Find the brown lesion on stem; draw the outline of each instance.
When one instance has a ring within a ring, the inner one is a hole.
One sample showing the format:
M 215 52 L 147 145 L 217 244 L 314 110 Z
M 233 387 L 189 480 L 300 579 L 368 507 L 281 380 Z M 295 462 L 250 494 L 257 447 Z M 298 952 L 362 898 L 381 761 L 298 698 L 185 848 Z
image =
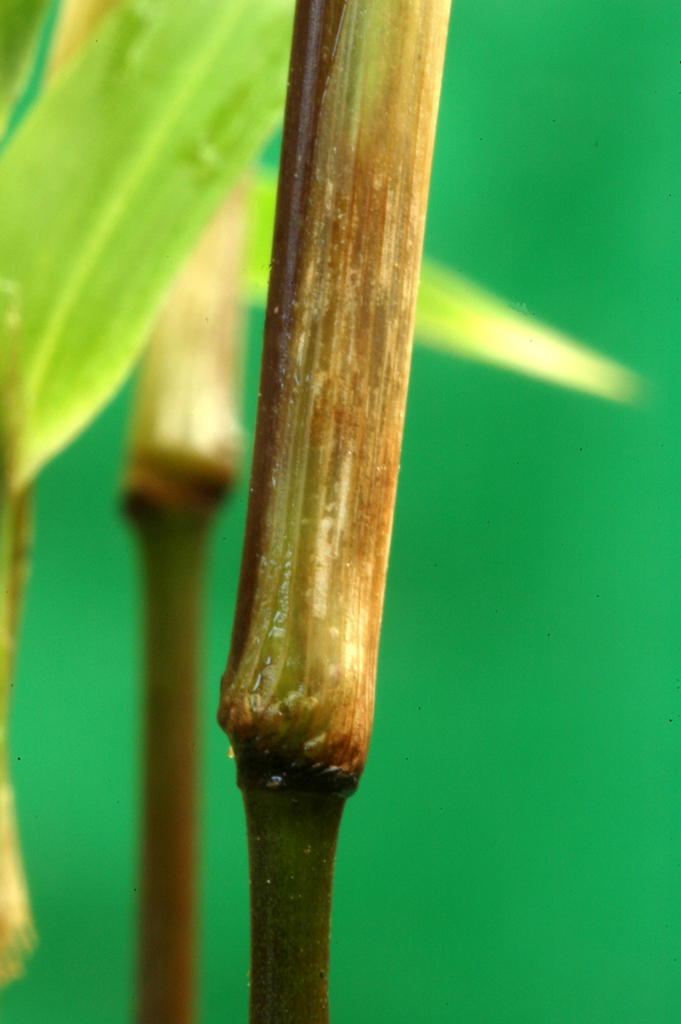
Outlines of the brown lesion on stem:
M 366 759 L 373 715 L 375 668 L 401 442 L 429 177 L 449 6 L 446 0 L 310 0 L 298 3 L 286 113 L 249 509 L 232 645 L 222 687 L 219 720 L 234 745 L 242 786 L 344 789 L 357 783 Z

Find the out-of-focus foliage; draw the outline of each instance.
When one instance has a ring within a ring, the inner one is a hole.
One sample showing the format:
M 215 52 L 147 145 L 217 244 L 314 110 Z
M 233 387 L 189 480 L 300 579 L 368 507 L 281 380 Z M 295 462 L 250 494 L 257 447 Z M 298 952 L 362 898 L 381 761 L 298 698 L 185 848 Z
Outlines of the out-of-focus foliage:
M 15 297 L 19 312 L 22 364 L 16 381 L 23 385 L 16 446 L 15 485 L 23 485 L 94 416 L 124 380 L 140 350 L 157 305 L 225 192 L 256 153 L 282 113 L 292 13 L 290 0 L 266 0 L 254 7 L 243 0 L 198 0 L 190 6 L 175 0 L 124 1 L 98 26 L 96 43 L 75 56 L 26 118 L 0 160 L 0 278 Z M 629 399 L 635 391 L 635 378 L 625 370 L 513 311 L 455 274 L 424 263 L 416 324 L 417 337 L 431 345 L 610 398 Z M 266 287 L 275 193 L 274 176 L 264 175 L 255 188 L 250 298 L 262 302 Z
M 547 382 L 621 402 L 633 402 L 639 391 L 639 379 L 630 370 L 563 335 L 526 314 L 517 311 L 457 273 L 424 260 L 422 268 L 416 315 L 417 337 L 432 347 L 541 379 Z
M 262 146 L 282 113 L 292 14 L 290 0 L 262 0 L 256 6 L 244 0 L 148 0 L 143 4 L 125 1 L 98 27 L 97 40 L 74 59 L 25 118 L 0 160 L 0 277 L 17 297 L 23 360 L 20 377 L 23 388 L 14 484 L 23 485 L 88 422 L 121 383 L 138 354 L 159 301 L 224 194 Z
M 35 47 L 38 39 L 41 23 L 50 5 L 50 0 L 2 0 L 0 11 L 0 138 L 6 126 L 8 116 L 19 96 L 33 64 Z

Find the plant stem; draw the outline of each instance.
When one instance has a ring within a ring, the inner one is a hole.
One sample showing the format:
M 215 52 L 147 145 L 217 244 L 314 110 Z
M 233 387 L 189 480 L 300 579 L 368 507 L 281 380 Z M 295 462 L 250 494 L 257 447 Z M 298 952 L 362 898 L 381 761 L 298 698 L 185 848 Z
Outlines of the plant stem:
M 449 7 L 448 0 L 299 0 L 295 18 L 250 494 L 239 589 L 230 653 L 223 681 L 219 719 L 232 741 L 241 775 L 286 778 L 309 773 L 343 788 L 354 788 L 365 763 L 372 724 L 376 660 L 402 434 L 429 178 Z
M 22 974 L 24 958 L 34 947 L 35 936 L 16 823 L 14 795 L 9 766 L 9 739 L 8 730 L 10 695 L 12 685 L 18 628 L 27 571 L 32 521 L 30 492 L 10 493 L 3 479 L 0 496 L 0 985 Z
M 144 559 L 146 600 L 146 686 L 140 970 L 139 1019 L 140 1024 L 190 1024 L 195 1018 L 194 998 L 197 763 L 197 716 L 201 581 L 209 518 L 205 514 L 138 506 L 132 515 L 138 529 Z
M 332 887 L 336 845 L 344 799 L 335 795 L 286 791 L 244 790 L 244 799 L 248 832 L 251 896 L 250 1024 L 329 1024 L 328 989 Z
M 125 484 L 126 507 L 139 533 L 144 563 L 146 598 L 146 714 L 139 1015 L 139 1024 L 190 1024 L 195 1018 L 195 979 L 196 807 L 199 775 L 197 761 L 197 695 L 199 668 L 201 584 L 206 540 L 215 512 L 237 475 L 241 449 L 239 416 L 240 342 L 240 261 L 244 231 L 244 191 L 238 188 L 226 201 L 173 288 L 153 328 L 138 391 Z
M 10 282 L 0 282 L 0 986 L 22 974 L 24 957 L 33 950 L 35 940 L 29 896 L 23 867 L 16 821 L 14 795 L 9 764 L 9 713 L 18 632 L 27 576 L 32 535 L 32 493 L 29 488 L 16 488 L 13 474 L 17 428 L 20 417 L 22 393 L 20 385 L 21 323 L 20 290 Z
M 247 525 L 230 655 L 222 683 L 219 721 L 232 740 L 249 820 L 252 916 L 251 1024 L 304 1024 L 328 1021 L 327 964 L 317 961 L 328 945 L 332 853 L 343 797 L 354 790 L 366 762 L 373 715 L 376 661 L 399 460 L 434 133 L 450 0 L 298 0 L 295 17 Z M 306 876 L 301 851 L 313 833 L 321 847 L 325 870 Z M 257 840 L 261 824 L 268 852 L 261 854 Z

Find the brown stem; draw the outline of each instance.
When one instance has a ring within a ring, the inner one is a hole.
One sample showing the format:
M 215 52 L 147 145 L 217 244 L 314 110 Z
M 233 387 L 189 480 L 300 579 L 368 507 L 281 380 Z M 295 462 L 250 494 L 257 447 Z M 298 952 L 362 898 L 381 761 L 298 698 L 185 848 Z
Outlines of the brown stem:
M 365 764 L 373 714 L 375 668 L 404 416 L 414 316 L 449 0 L 299 0 L 295 20 L 248 516 L 231 649 L 223 682 L 219 719 L 232 740 L 244 786 L 277 780 L 283 785 L 353 788 Z
M 197 681 L 202 569 L 209 519 L 201 513 L 137 506 L 132 515 L 138 530 L 144 560 L 146 599 L 146 687 L 140 954 L 140 981 L 138 1019 L 141 1024 L 191 1024 L 195 1019 L 194 1000 L 197 759 Z

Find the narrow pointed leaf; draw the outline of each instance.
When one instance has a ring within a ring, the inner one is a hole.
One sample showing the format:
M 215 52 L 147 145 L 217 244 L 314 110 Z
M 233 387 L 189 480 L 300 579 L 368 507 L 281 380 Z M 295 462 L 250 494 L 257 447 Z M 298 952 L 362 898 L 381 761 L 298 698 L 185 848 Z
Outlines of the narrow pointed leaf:
M 501 300 L 486 292 L 458 274 L 423 259 L 415 322 L 415 340 L 461 357 L 472 359 L 612 400 L 625 402 L 634 400 L 641 389 L 639 378 L 628 369 L 540 323 L 535 319 L 512 310 Z M 276 177 L 271 171 L 260 171 L 251 194 L 251 225 L 247 281 L 249 302 L 262 306 L 266 299 L 276 197 Z
M 292 15 L 290 0 L 147 0 L 143 3 L 127 0 L 99 25 L 95 40 L 76 56 L 22 123 L 0 163 L 0 277 L 17 289 L 22 320 L 24 418 L 18 446 L 16 487 L 26 482 L 92 418 L 123 380 L 139 352 L 153 316 L 170 282 L 228 189 L 266 139 L 282 112 Z
M 460 356 L 488 363 L 552 383 L 620 402 L 632 402 L 639 392 L 639 379 L 630 370 L 542 324 L 532 317 L 513 310 L 500 300 L 459 275 L 429 262 L 423 261 L 416 317 L 416 335 L 426 344 Z

